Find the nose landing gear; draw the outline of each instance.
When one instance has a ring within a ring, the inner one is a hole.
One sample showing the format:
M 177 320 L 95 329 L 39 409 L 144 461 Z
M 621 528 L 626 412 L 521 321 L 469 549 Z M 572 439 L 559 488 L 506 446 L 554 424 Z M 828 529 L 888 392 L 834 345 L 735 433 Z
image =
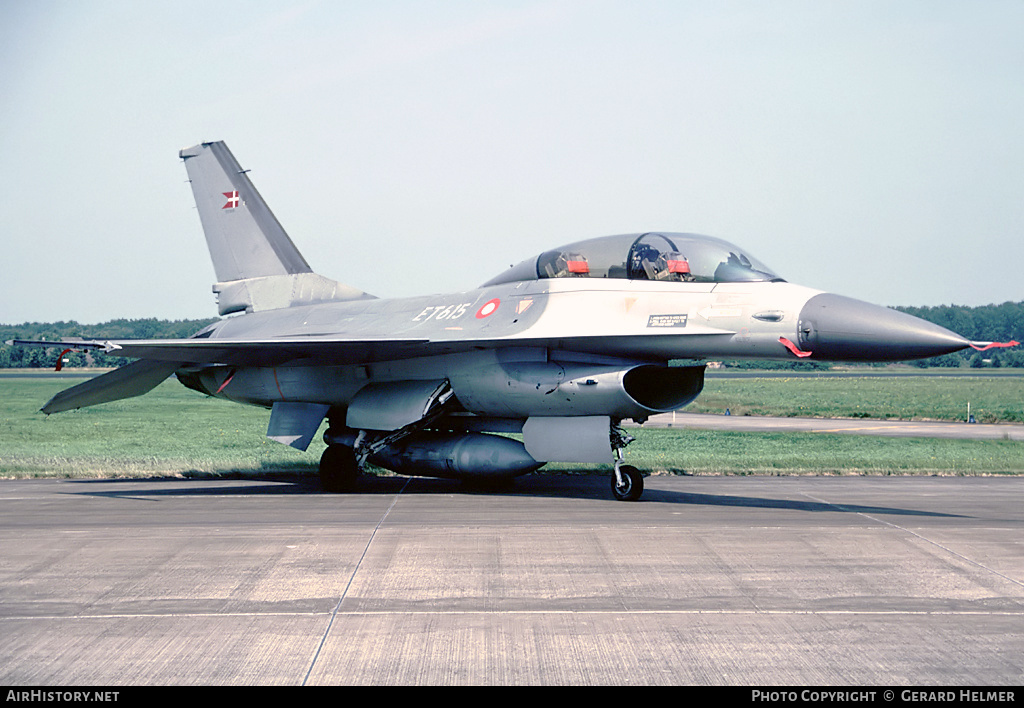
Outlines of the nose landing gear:
M 637 501 L 643 493 L 643 476 L 638 469 L 630 465 L 621 464 L 621 460 L 615 463 L 615 472 L 611 479 L 611 489 L 616 500 L 623 501 Z
M 637 501 L 643 493 L 643 477 L 641 473 L 636 467 L 623 464 L 623 449 L 635 439 L 617 425 L 613 425 L 611 429 L 611 441 L 616 457 L 614 465 L 614 473 L 611 478 L 611 490 L 615 499 L 621 501 Z

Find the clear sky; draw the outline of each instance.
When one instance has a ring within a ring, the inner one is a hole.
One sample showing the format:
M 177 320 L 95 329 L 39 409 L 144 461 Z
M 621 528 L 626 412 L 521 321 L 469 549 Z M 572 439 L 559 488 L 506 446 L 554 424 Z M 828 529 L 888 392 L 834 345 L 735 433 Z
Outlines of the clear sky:
M 540 250 L 593 236 L 655 230 L 705 233 L 736 242 L 790 281 L 886 305 L 982 304 L 1024 299 L 1024 6 L 1020 0 L 646 1 L 280 1 L 0 0 L 0 322 L 202 317 L 217 314 L 210 288 L 214 277 L 178 150 L 202 141 L 225 140 L 315 270 L 380 296 L 404 296 L 469 289 Z

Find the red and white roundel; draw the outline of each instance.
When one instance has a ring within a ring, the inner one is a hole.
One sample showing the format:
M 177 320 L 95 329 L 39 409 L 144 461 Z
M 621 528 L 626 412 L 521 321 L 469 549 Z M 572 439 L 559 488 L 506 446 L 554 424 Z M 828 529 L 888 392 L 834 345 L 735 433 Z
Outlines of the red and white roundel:
M 500 304 L 500 299 L 496 298 L 485 303 L 477 312 L 476 315 L 477 320 L 487 317 L 495 312 L 498 308 Z

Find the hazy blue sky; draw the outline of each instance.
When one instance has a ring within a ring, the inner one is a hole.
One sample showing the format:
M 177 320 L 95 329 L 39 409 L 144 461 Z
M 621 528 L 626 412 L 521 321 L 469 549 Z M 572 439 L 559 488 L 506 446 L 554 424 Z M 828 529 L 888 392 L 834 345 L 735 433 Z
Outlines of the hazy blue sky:
M 470 289 L 531 254 L 563 243 L 606 234 L 658 230 L 706 233 L 737 242 L 791 281 L 887 305 L 983 304 L 1024 298 L 1024 1 L 748 1 L 437 1 L 190 2 L 0 0 L 0 322 L 69 319 L 92 323 L 115 317 L 200 317 L 214 314 L 213 274 L 178 149 L 204 141 L 225 140 L 316 271 L 384 297 Z

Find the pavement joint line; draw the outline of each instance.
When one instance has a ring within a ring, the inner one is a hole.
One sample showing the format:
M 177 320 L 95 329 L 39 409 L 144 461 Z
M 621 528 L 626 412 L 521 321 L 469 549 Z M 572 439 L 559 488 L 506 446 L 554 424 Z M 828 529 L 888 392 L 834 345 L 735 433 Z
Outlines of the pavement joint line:
M 917 538 L 961 560 L 1018 586 L 1024 588 L 1024 582 L 1017 580 L 951 549 L 944 545 L 910 529 L 886 520 L 878 518 L 866 512 L 854 510 L 843 505 L 825 500 L 803 491 L 803 495 L 815 501 L 835 507 L 845 512 L 852 512 L 876 522 L 904 532 Z
M 333 611 L 305 675 L 300 685 L 306 685 L 329 635 L 333 626 L 334 622 L 358 572 L 377 533 L 403 493 L 413 479 L 411 476 L 395 495 L 393 500 L 381 517 L 367 541 L 362 553 L 353 570 L 342 594 Z

